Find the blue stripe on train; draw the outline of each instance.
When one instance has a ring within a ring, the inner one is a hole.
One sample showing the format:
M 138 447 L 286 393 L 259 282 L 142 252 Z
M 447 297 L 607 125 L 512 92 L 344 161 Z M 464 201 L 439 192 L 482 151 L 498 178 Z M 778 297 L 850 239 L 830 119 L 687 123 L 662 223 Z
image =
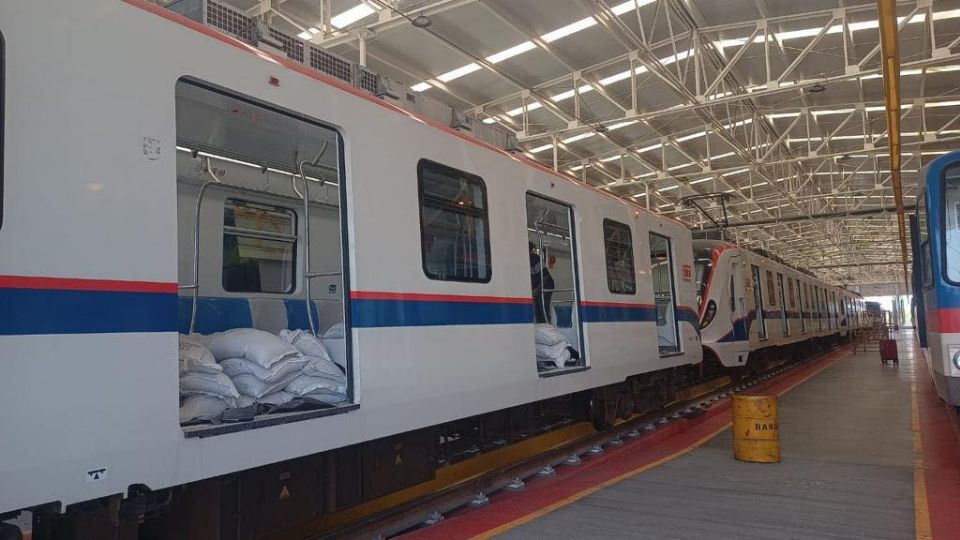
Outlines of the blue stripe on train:
M 175 293 L 70 290 L 52 289 L 9 289 L 0 289 L 0 335 L 82 334 L 148 332 L 175 332 L 178 328 L 178 299 Z
M 580 306 L 580 310 L 582 321 L 588 323 L 611 322 L 655 322 L 657 318 L 656 308 L 652 306 L 608 305 L 595 305 L 588 304 Z
M 423 326 L 509 324 L 533 323 L 534 319 L 533 303 L 469 302 L 378 299 L 351 299 L 352 326 L 361 328 Z

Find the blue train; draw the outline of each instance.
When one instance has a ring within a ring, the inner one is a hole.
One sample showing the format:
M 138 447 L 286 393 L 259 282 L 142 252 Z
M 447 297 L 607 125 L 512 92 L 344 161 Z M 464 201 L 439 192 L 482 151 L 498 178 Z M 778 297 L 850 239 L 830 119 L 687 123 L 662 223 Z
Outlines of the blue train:
M 953 152 L 933 160 L 921 172 L 921 184 L 915 214 L 910 216 L 911 241 L 913 254 L 913 279 L 914 303 L 919 339 L 939 395 L 954 407 L 960 408 L 960 152 Z

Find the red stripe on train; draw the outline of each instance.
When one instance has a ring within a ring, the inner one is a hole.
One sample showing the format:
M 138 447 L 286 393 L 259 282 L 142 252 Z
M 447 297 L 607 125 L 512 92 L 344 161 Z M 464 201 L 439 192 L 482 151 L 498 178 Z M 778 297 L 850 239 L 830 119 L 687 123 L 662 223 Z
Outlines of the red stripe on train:
M 62 290 L 93 291 L 140 292 L 153 293 L 178 293 L 178 283 L 95 279 L 51 277 L 29 276 L 0 276 L 0 288 L 19 289 Z
M 929 331 L 936 333 L 960 333 L 960 308 L 941 308 L 937 309 L 931 309 L 927 310 L 927 327 Z
M 352 291 L 350 297 L 355 300 L 387 300 L 410 301 L 449 302 L 480 303 L 519 304 L 533 304 L 532 297 L 507 297 L 485 296 L 409 293 L 370 291 Z
M 653 308 L 656 306 L 652 304 L 632 303 L 611 302 L 603 301 L 581 301 L 580 305 L 584 307 L 597 307 L 620 308 Z

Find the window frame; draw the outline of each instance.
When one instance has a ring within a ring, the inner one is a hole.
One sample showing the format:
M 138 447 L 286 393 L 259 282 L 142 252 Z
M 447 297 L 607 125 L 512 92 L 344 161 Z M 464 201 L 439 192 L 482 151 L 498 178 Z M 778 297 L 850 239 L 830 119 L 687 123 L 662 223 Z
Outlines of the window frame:
M 221 288 L 223 292 L 233 294 L 281 295 L 288 296 L 298 293 L 301 276 L 298 267 L 301 245 L 299 235 L 300 216 L 297 209 L 249 199 L 242 196 L 228 196 L 223 199 L 223 205 L 224 211 L 233 200 L 233 206 L 242 206 L 247 204 L 259 207 L 269 207 L 276 211 L 283 211 L 291 216 L 291 232 L 288 239 L 280 238 L 271 234 L 264 234 L 260 231 L 235 226 L 231 227 L 235 229 L 241 229 L 247 233 L 226 230 L 225 215 L 221 221 L 221 254 L 223 248 L 223 244 L 227 236 L 256 238 L 266 240 L 292 244 L 292 256 L 290 262 L 292 272 L 289 289 L 281 291 L 272 291 L 232 290 L 227 288 L 224 275 L 225 263 L 222 256 L 220 262 Z
M 490 218 L 487 189 L 485 181 L 481 176 L 425 158 L 420 158 L 417 163 L 417 194 L 420 234 L 421 268 L 425 276 L 430 280 L 467 283 L 491 283 L 493 272 L 493 264 L 491 248 L 490 225 Z M 456 175 L 461 175 L 471 181 L 479 181 L 483 208 L 484 246 L 486 254 L 486 263 L 488 271 L 486 277 L 481 279 L 459 278 L 446 278 L 433 275 L 427 268 L 427 253 L 425 249 L 424 204 L 423 173 L 425 166 L 432 166 L 454 172 Z
M 679 319 L 677 315 L 679 306 L 679 298 L 677 292 L 675 269 L 676 271 L 673 249 L 673 237 L 667 234 L 658 232 L 652 230 L 648 230 L 648 263 L 651 269 L 650 273 L 652 282 L 653 273 L 652 262 L 653 253 L 652 249 L 653 245 L 652 238 L 654 236 L 660 237 L 666 241 L 666 249 L 668 272 L 671 290 L 671 297 L 673 313 L 673 331 L 676 342 L 676 347 L 670 349 L 665 352 L 663 347 L 660 347 L 658 341 L 658 353 L 659 357 L 665 357 L 685 354 L 683 340 L 680 331 Z M 656 289 L 653 289 L 653 294 L 656 295 Z
M 608 290 L 611 294 L 615 294 L 627 296 L 635 296 L 638 291 L 636 275 L 635 253 L 633 247 L 632 231 L 629 225 L 612 219 L 604 218 L 602 222 L 602 227 L 604 239 L 604 261 L 606 269 L 606 273 Z M 608 226 L 626 231 L 628 243 L 627 244 L 629 256 L 629 271 L 632 287 L 632 291 L 626 290 L 619 291 L 612 288 L 611 283 L 611 271 L 608 246 L 607 230 Z
M 946 245 L 947 239 L 947 221 L 946 198 L 946 188 L 947 172 L 952 169 L 960 169 L 960 161 L 956 161 L 944 167 L 940 175 L 940 198 L 941 226 L 938 228 L 942 238 L 939 244 L 940 252 L 940 266 L 943 280 L 948 284 L 960 286 L 960 281 L 951 280 L 949 274 Z M 926 242 L 929 253 L 929 259 L 932 265 L 932 251 L 929 234 L 928 233 Z M 931 281 L 930 286 L 933 286 L 932 268 L 931 269 Z M 958 215 L 958 221 L 960 221 L 960 215 Z M 958 223 L 958 229 L 960 229 L 960 223 Z M 921 244 L 921 250 L 924 248 Z

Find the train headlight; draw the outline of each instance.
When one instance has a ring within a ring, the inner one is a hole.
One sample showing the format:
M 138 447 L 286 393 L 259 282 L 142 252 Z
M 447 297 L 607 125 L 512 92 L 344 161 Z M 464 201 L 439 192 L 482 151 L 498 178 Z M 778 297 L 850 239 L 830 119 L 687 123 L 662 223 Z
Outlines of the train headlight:
M 947 346 L 947 351 L 950 362 L 949 368 L 956 374 L 960 374 L 960 346 L 955 345 Z
M 716 313 L 717 307 L 716 303 L 712 300 L 710 300 L 707 305 L 703 318 L 701 322 L 700 327 L 702 329 L 708 326 L 712 321 Z
M 957 350 L 952 356 L 952 362 L 954 369 L 960 371 L 960 350 Z

